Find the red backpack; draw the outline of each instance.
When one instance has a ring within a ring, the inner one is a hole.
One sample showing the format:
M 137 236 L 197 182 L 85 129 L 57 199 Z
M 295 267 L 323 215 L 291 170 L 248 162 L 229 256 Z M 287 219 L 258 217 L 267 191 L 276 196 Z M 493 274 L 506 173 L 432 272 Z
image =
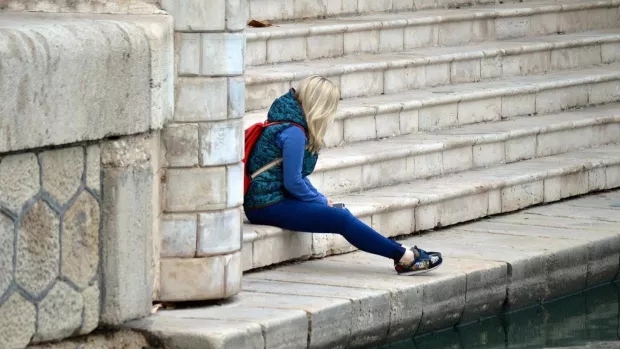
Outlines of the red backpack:
M 282 158 L 277 159 L 264 166 L 251 175 L 246 172 L 246 163 L 248 160 L 255 144 L 256 143 L 266 127 L 279 124 L 290 124 L 299 127 L 306 134 L 304 127 L 296 123 L 287 121 L 279 122 L 272 122 L 266 121 L 254 124 L 245 130 L 245 152 L 243 160 L 244 170 L 244 195 L 246 194 L 250 185 L 252 180 L 257 176 L 263 173 L 282 162 Z

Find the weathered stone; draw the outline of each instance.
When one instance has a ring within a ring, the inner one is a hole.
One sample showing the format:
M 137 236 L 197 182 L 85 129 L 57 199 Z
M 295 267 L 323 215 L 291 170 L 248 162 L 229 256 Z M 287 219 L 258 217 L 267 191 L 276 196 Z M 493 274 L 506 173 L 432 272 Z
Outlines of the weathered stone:
M 10 285 L 13 278 L 13 268 L 14 248 L 15 234 L 13 221 L 4 214 L 0 213 L 0 297 L 4 294 Z
M 243 150 L 241 146 L 243 135 L 243 124 L 240 119 L 231 122 L 213 123 L 204 123 L 200 125 L 200 166 L 211 166 L 236 163 L 241 161 L 243 157 Z
M 225 263 L 226 265 L 224 287 L 224 294 L 221 298 L 227 298 L 231 296 L 235 295 L 241 292 L 242 287 L 243 263 L 241 251 L 225 255 Z
M 62 339 L 70 336 L 80 327 L 82 322 L 83 300 L 82 296 L 76 291 L 63 282 L 59 281 L 55 285 L 41 302 L 38 307 L 38 328 L 32 341 L 38 342 Z
M 94 285 L 87 288 L 82 292 L 84 309 L 83 308 L 84 317 L 84 321 L 80 330 L 80 334 L 87 334 L 91 332 L 96 329 L 99 323 L 100 309 L 100 291 L 98 285 Z
M 94 145 L 86 148 L 86 186 L 93 190 L 97 193 L 101 193 L 101 150 L 99 145 Z
M 48 192 L 62 205 L 66 204 L 71 197 L 76 193 L 80 185 L 84 169 L 84 150 L 80 147 L 68 148 L 43 152 L 40 156 L 42 171 L 42 178 L 43 188 Z
M 200 71 L 200 42 L 201 38 L 200 33 L 177 33 L 175 35 L 175 44 L 177 60 L 177 71 L 180 76 L 193 75 L 191 76 L 199 75 Z
M 202 33 L 202 56 L 201 75 L 208 76 L 230 76 L 243 74 L 244 70 L 244 60 L 245 38 L 243 33 Z
M 198 0 L 181 1 L 171 0 L 162 0 L 162 8 L 170 13 L 175 19 L 175 29 L 181 31 L 215 31 L 225 29 L 225 8 L 226 0 L 217 0 L 206 2 Z
M 251 349 L 264 349 L 265 345 L 261 325 L 252 322 L 203 319 L 188 319 L 159 316 L 135 321 L 128 323 L 127 327 L 150 333 L 149 337 L 154 336 L 170 348 L 195 348 L 228 349 L 246 348 Z
M 29 346 L 28 349 L 114 349 L 141 349 L 148 348 L 149 344 L 144 335 L 136 331 L 128 329 L 123 329 L 114 331 L 106 331 L 103 333 L 92 334 L 88 336 L 73 337 L 57 343 L 45 343 L 45 344 Z
M 247 322 L 257 322 L 262 328 L 265 344 L 265 348 L 284 349 L 295 348 L 307 348 L 308 319 L 305 311 L 298 310 L 280 309 L 234 305 L 235 306 L 207 307 L 162 311 L 157 315 L 164 317 L 195 319 L 204 319 Z
M 151 161 L 153 146 L 152 148 L 153 137 L 149 134 L 142 134 L 144 135 L 130 136 L 121 138 L 121 139 L 105 142 L 101 145 L 101 165 L 105 167 L 126 167 L 134 165 L 149 163 Z
M 0 152 L 71 143 L 88 140 L 98 140 L 109 135 L 132 134 L 147 131 L 151 124 L 151 92 L 164 88 L 155 81 L 153 88 L 149 82 L 153 75 L 151 69 L 151 53 L 147 31 L 131 23 L 123 22 L 123 15 L 107 20 L 98 15 L 85 15 L 69 19 L 65 16 L 55 14 L 1 13 L 3 27 L 0 31 L 0 50 L 2 57 L 2 71 L 12 74 L 3 74 L 0 92 L 3 102 L 0 108 L 0 119 L 4 120 L 0 132 Z M 157 26 L 154 22 L 165 16 L 155 16 L 149 25 Z M 84 81 L 92 82 L 86 88 Z
M 88 193 L 84 191 L 80 195 L 75 202 L 72 207 L 68 209 L 63 218 L 62 245 L 62 253 L 61 268 L 63 276 L 66 276 L 80 288 L 85 288 L 96 274 L 99 263 L 99 240 L 100 210 L 99 205 L 95 199 Z
M 235 165 L 230 165 L 226 166 L 227 176 L 227 192 L 226 207 L 230 208 L 239 206 L 243 204 L 244 194 L 243 187 L 239 184 L 243 182 L 244 170 L 245 168 L 242 162 Z
M 137 149 L 121 148 L 121 153 L 127 156 L 109 156 L 110 164 L 119 165 L 124 163 L 124 167 L 104 167 L 103 176 L 102 213 L 102 232 L 101 236 L 103 285 L 101 322 L 107 324 L 115 325 L 149 314 L 152 303 L 153 268 L 152 263 L 153 244 L 152 240 L 153 218 L 153 170 L 147 161 L 150 147 L 150 142 L 135 142 Z M 125 142 L 126 146 L 133 143 Z
M 21 212 L 23 205 L 39 191 L 40 185 L 40 180 L 39 165 L 36 156 L 31 153 L 0 157 L 0 203 L 17 213 Z
M 199 214 L 199 220 L 197 246 L 197 256 L 206 256 L 232 252 L 240 250 L 241 246 L 241 230 L 242 218 L 240 208 L 223 211 L 217 211 Z
M 195 214 L 187 215 L 175 214 L 177 215 L 163 215 L 161 219 L 160 231 L 161 237 L 161 257 L 193 257 L 196 255 L 197 223 L 197 217 Z
M 353 308 L 350 301 L 342 299 L 312 296 L 283 295 L 255 292 L 243 292 L 237 297 L 239 304 L 253 306 L 266 306 L 270 308 L 285 309 L 296 309 L 306 311 L 312 328 L 308 335 L 308 348 L 341 348 L 345 347 L 348 341 L 351 329 L 351 318 L 353 314 Z
M 8 3 L 8 8 L 13 11 L 17 10 L 21 11 L 25 10 L 39 12 L 84 13 L 95 13 L 106 14 L 110 13 L 117 14 L 151 14 L 159 12 L 156 0 L 132 0 L 128 1 L 108 0 L 78 0 L 74 1 L 54 0 L 39 1 L 37 0 L 8 0 L 2 4 Z
M 386 291 L 367 290 L 363 289 L 322 285 L 282 282 L 263 280 L 246 280 L 244 284 L 244 291 L 259 292 L 279 294 L 285 296 L 289 295 L 310 296 L 345 299 L 350 300 L 352 304 L 352 324 L 349 347 L 362 347 L 378 343 L 386 338 L 390 320 L 390 293 Z
M 20 225 L 17 243 L 17 258 L 16 281 L 27 291 L 35 295 L 40 294 L 56 277 L 58 272 L 60 259 L 59 226 L 59 219 L 47 204 L 42 201 L 37 201 L 30 209 L 22 219 Z
M 160 301 L 181 301 L 198 300 L 219 299 L 224 297 L 225 293 L 225 278 L 226 256 L 213 256 L 215 257 L 197 258 L 167 258 L 161 259 L 160 292 Z
M 227 119 L 228 115 L 226 80 L 225 78 L 185 77 L 179 77 L 176 83 L 176 95 L 174 120 L 181 122 L 214 121 Z
M 5 348 L 24 348 L 30 341 L 35 332 L 36 316 L 37 316 L 35 306 L 18 293 L 14 292 L 0 307 L 0 347 Z
M 169 212 L 222 209 L 226 207 L 227 200 L 226 195 L 226 167 L 214 167 L 212 168 L 176 169 L 171 169 L 166 172 L 165 199 L 165 205 L 164 209 Z
M 163 133 L 164 155 L 167 165 L 171 167 L 192 167 L 198 165 L 199 144 L 198 129 L 198 125 L 194 124 L 170 124 L 165 127 Z

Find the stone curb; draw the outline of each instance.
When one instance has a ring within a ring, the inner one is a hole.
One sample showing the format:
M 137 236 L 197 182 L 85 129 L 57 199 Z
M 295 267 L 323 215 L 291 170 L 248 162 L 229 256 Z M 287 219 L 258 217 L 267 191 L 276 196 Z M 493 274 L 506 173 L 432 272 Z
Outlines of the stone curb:
M 620 193 L 616 191 L 525 211 L 400 241 L 408 245 L 418 244 L 429 250 L 442 249 L 445 259 L 444 266 L 431 273 L 416 277 L 397 277 L 383 258 L 359 252 L 246 274 L 242 293 L 229 302 L 220 305 L 159 312 L 156 316 L 126 324 L 130 328 L 148 333 L 171 349 L 219 348 L 310 348 L 363 347 L 411 337 L 450 327 L 582 291 L 595 285 L 616 280 L 620 265 L 620 236 L 616 228 L 620 219 L 611 203 L 620 200 Z M 597 211 L 602 220 L 581 217 L 578 213 L 584 210 Z

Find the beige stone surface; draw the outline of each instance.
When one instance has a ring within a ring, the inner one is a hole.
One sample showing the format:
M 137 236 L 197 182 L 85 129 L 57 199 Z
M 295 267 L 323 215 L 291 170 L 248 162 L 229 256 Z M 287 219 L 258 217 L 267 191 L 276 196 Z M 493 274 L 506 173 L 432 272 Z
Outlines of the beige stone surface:
M 99 145 L 93 145 L 86 148 L 86 185 L 97 193 L 101 193 L 101 150 Z
M 240 208 L 236 208 L 231 210 L 217 211 L 199 214 L 197 236 L 197 256 L 201 257 L 226 253 L 234 252 L 241 249 L 241 231 L 242 217 Z
M 3 271 L 0 275 L 0 295 L 3 295 L 7 290 L 13 279 L 13 265 L 14 251 L 15 233 L 13 221 L 5 215 L 0 213 L 0 271 Z
M 226 0 L 216 0 L 208 2 L 197 0 L 191 0 L 182 2 L 173 0 L 161 0 L 161 4 L 162 8 L 172 15 L 175 19 L 175 30 L 182 31 L 186 31 L 190 30 L 197 31 L 221 31 L 225 29 L 226 23 Z
M 200 166 L 213 166 L 237 163 L 241 161 L 244 155 L 243 150 L 241 146 L 243 134 L 243 125 L 240 119 L 228 122 L 206 123 L 199 125 L 200 155 Z
M 68 20 L 66 14 L 0 13 L 0 54 L 2 58 L 2 69 L 12 73 L 3 75 L 0 93 L 4 101 L 0 110 L 0 116 L 5 122 L 0 129 L 0 152 L 10 151 L 89 140 L 96 140 L 112 134 L 128 134 L 147 131 L 151 125 L 151 90 L 149 81 L 152 77 L 150 44 L 144 30 L 117 17 L 113 19 L 83 15 Z M 86 89 L 82 81 L 92 82 Z M 20 32 L 18 36 L 12 35 L 15 31 Z M 40 103 L 28 103 L 37 99 Z M 27 42 L 38 43 L 31 46 Z
M 48 151 L 41 153 L 40 157 L 42 172 L 42 178 L 43 188 L 52 195 L 53 198 L 58 201 L 61 205 L 65 205 L 72 196 L 75 195 L 80 185 L 84 171 L 84 150 L 81 146 L 80 147 L 66 148 Z
M 225 272 L 227 256 L 212 256 L 214 257 L 194 258 L 161 258 L 160 293 L 160 301 L 179 301 L 198 300 L 219 299 L 224 297 L 225 293 Z
M 89 13 L 148 14 L 159 13 L 158 0 L 130 0 L 126 1 L 120 0 L 81 0 L 69 2 L 62 0 L 7 0 L 4 5 L 10 10 L 23 10 L 41 12 L 82 12 Z
M 164 156 L 166 165 L 172 167 L 193 167 L 198 165 L 199 155 L 199 148 L 198 125 L 194 124 L 171 124 L 166 127 L 162 133 L 162 137 L 164 150 Z
M 11 155 L 0 158 L 0 202 L 7 208 L 17 213 L 21 212 L 22 208 L 26 201 L 39 192 L 40 184 L 40 174 L 38 161 L 36 155 L 29 153 L 24 154 Z
M 96 329 L 99 324 L 100 310 L 100 291 L 98 285 L 93 285 L 83 290 L 82 293 L 84 309 L 83 310 L 84 318 L 82 326 L 80 329 L 80 334 L 87 334 L 91 332 Z
M 135 331 L 124 329 L 114 331 L 68 339 L 55 343 L 49 343 L 29 346 L 28 349 L 75 349 L 79 348 L 90 349 L 143 349 L 150 345 L 143 335 Z
M 38 307 L 38 326 L 33 341 L 39 342 L 63 339 L 72 335 L 75 331 L 79 329 L 82 323 L 82 314 L 84 302 L 83 298 L 80 294 L 65 283 L 61 281 L 57 281 L 53 288 L 49 292 L 41 302 Z
M 39 295 L 55 279 L 59 272 L 60 252 L 59 229 L 59 218 L 55 212 L 43 201 L 37 201 L 21 220 L 17 241 L 17 258 L 16 281 L 27 291 L 34 295 Z
M 37 312 L 35 306 L 18 293 L 14 292 L 4 303 L 0 305 L 0 345 L 4 348 L 24 348 L 30 341 L 35 332 L 35 328 Z
M 193 257 L 196 255 L 197 243 L 197 226 L 198 216 L 195 214 L 175 214 L 171 215 L 167 214 L 162 216 L 160 225 L 161 243 L 161 257 Z
M 82 192 L 74 203 L 65 214 L 63 218 L 62 243 L 62 257 L 61 264 L 62 274 L 68 278 L 80 288 L 85 288 L 96 275 L 99 262 L 99 231 L 101 216 L 99 205 L 94 197 L 86 192 Z
M 164 195 L 164 208 L 166 212 L 192 211 L 211 210 L 222 209 L 226 207 L 226 167 L 213 167 L 211 168 L 175 169 L 170 169 L 166 171 L 166 179 Z
M 140 164 L 145 164 L 152 160 L 153 155 L 152 152 L 152 144 L 154 141 L 154 137 L 150 134 L 144 134 L 140 135 L 125 137 L 115 140 L 104 142 L 101 147 L 101 165 L 104 167 L 127 167 Z
M 141 135 L 102 143 L 102 162 L 103 166 L 102 183 L 103 190 L 101 206 L 102 210 L 101 245 L 103 282 L 102 286 L 106 291 L 102 296 L 101 322 L 110 325 L 116 325 L 148 314 L 151 308 L 153 289 L 153 277 L 152 254 L 154 247 L 153 240 L 153 217 L 154 193 L 153 187 L 155 171 L 152 166 L 155 160 L 151 158 L 156 138 L 149 135 Z

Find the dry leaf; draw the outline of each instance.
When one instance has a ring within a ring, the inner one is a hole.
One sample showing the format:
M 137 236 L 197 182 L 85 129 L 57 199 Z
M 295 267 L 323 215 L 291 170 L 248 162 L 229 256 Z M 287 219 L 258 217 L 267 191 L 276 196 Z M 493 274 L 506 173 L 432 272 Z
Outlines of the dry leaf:
M 253 27 L 260 28 L 265 27 L 269 27 L 273 25 L 267 21 L 261 21 L 253 20 L 253 19 L 248 22 L 248 26 Z
M 162 304 L 155 304 L 152 308 L 151 313 L 154 314 L 162 307 Z

